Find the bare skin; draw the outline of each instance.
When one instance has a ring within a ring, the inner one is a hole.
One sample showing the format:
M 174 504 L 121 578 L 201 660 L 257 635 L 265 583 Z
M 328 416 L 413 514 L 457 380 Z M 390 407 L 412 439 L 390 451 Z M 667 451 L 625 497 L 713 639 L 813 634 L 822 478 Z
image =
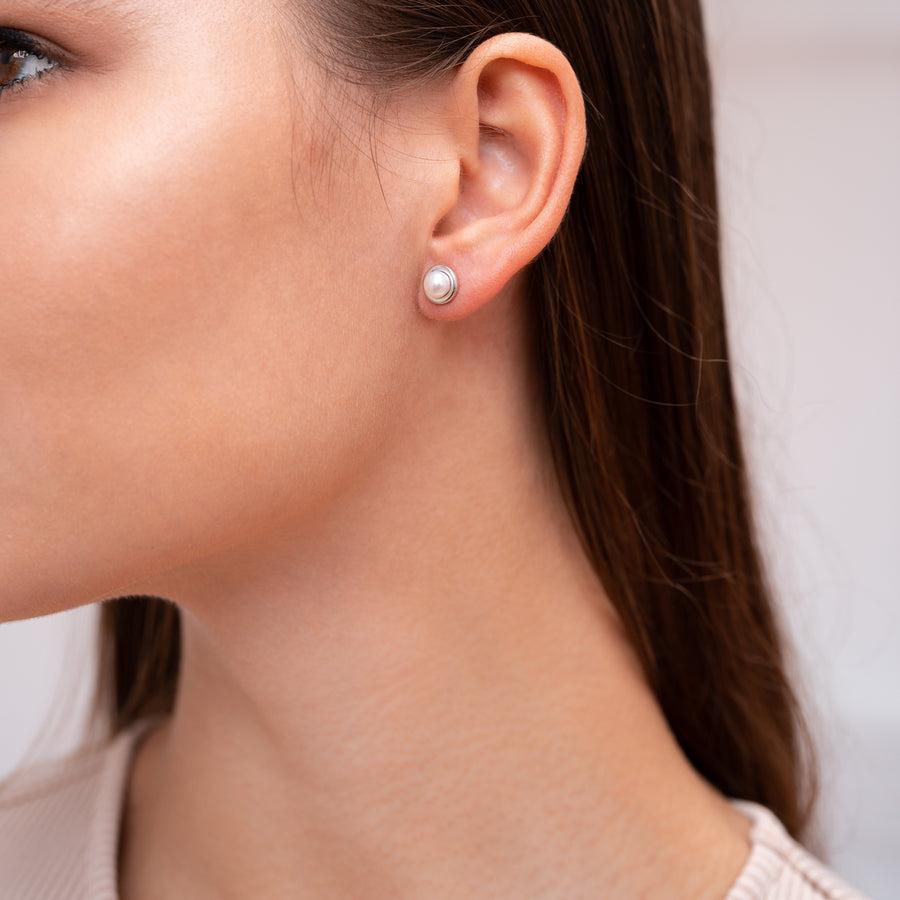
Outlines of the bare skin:
M 121 900 L 233 898 L 535 898 L 722 900 L 747 861 L 749 822 L 695 773 L 677 746 L 577 540 L 556 486 L 528 371 L 520 273 L 551 238 L 564 214 L 585 142 L 581 93 L 564 56 L 537 39 L 511 34 L 483 44 L 451 79 L 398 98 L 377 124 L 378 167 L 368 155 L 370 124 L 359 105 L 325 88 L 271 0 L 125 0 L 89 10 L 85 1 L 0 0 L 0 27 L 15 27 L 59 48 L 61 64 L 0 98 L 0 186 L 9 213 L 0 219 L 6 287 L 0 302 L 0 494 L 5 498 L 0 546 L 0 619 L 25 618 L 133 592 L 175 599 L 185 614 L 184 660 L 175 713 L 139 746 L 130 776 L 120 855 Z M 456 269 L 461 292 L 448 307 L 433 307 L 421 294 L 423 272 L 440 262 Z

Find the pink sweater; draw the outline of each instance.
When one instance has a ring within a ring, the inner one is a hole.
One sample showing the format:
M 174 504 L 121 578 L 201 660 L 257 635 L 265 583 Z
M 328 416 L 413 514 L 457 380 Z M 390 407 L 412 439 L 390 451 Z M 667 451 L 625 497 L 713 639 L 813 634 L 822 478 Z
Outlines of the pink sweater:
M 157 720 L 146 718 L 108 744 L 24 770 L 16 775 L 13 784 L 0 791 L 0 897 L 4 900 L 117 900 L 117 846 L 127 778 L 133 750 L 140 736 Z M 792 840 L 776 817 L 767 808 L 745 801 L 733 800 L 736 807 L 753 821 L 751 857 L 725 900 L 865 900 Z

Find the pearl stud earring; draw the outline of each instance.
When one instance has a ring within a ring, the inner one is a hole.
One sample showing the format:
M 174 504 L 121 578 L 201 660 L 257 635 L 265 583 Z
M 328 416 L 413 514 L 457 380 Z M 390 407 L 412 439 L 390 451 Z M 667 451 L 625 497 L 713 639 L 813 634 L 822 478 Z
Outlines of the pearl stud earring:
M 452 269 L 444 265 L 439 265 L 431 268 L 426 274 L 424 280 L 424 291 L 427 298 L 433 303 L 442 305 L 451 301 L 457 292 L 458 284 L 456 275 Z

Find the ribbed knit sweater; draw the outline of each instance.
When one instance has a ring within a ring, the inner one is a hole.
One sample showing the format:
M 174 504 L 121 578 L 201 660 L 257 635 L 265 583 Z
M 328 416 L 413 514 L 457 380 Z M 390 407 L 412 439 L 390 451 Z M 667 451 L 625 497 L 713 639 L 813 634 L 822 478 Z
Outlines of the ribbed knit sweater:
M 117 881 L 118 840 L 131 761 L 137 741 L 156 720 L 145 718 L 107 744 L 20 771 L 0 795 L 0 899 L 5 900 L 118 900 Z M 751 837 L 752 848 L 747 864 L 725 900 L 866 900 L 793 840 L 773 813 L 764 807 L 744 800 L 730 801 L 753 822 Z

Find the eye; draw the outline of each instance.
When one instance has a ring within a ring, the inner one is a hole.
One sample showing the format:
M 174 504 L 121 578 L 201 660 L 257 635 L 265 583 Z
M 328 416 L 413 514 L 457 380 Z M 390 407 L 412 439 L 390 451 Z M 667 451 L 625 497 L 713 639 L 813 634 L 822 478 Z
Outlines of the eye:
M 45 54 L 37 44 L 25 36 L 11 35 L 6 29 L 0 29 L 0 94 L 12 87 L 22 85 L 34 78 L 38 78 L 59 65 L 57 61 Z

